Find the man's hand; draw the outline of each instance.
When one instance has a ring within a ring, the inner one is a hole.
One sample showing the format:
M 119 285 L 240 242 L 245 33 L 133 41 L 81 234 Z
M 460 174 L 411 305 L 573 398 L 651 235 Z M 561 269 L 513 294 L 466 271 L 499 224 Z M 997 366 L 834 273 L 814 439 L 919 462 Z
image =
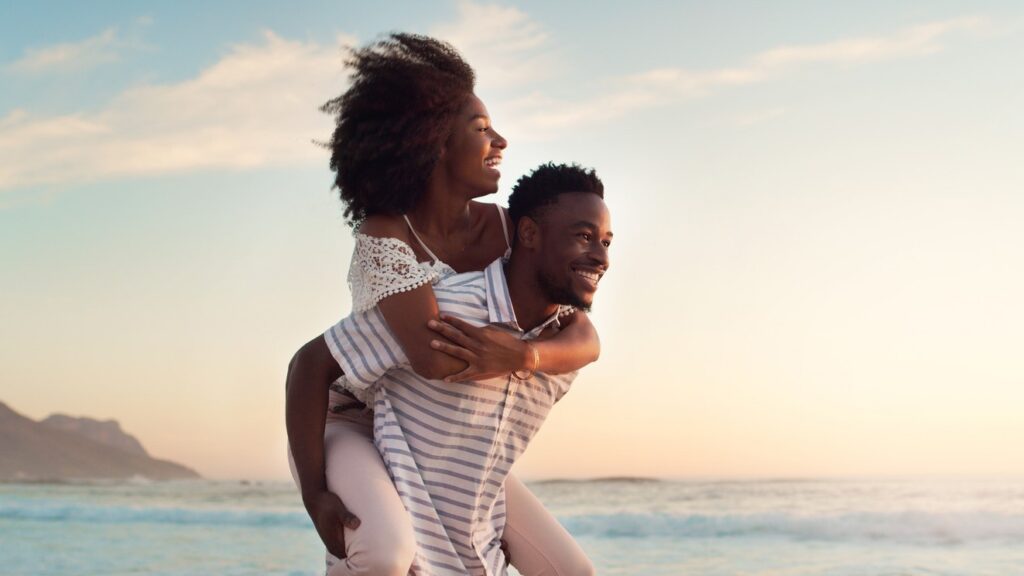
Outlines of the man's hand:
M 355 529 L 359 527 L 361 521 L 348 510 L 337 495 L 327 491 L 322 491 L 313 496 L 306 504 L 307 510 L 314 523 L 317 533 L 330 553 L 339 558 L 345 558 L 347 554 L 345 540 L 344 528 Z
M 441 315 L 441 322 L 432 320 L 428 322 L 428 327 L 443 336 L 447 341 L 439 339 L 431 342 L 432 348 L 464 361 L 469 365 L 461 372 L 447 376 L 444 380 L 448 382 L 454 382 L 470 380 L 482 380 L 507 374 L 525 368 L 530 358 L 528 344 L 514 335 L 491 327 L 477 327 L 462 320 L 448 315 Z

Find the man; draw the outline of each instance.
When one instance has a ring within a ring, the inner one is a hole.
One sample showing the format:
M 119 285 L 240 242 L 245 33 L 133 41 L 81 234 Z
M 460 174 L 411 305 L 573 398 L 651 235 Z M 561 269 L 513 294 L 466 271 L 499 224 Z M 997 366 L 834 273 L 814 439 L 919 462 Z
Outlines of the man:
M 476 382 L 447 382 L 423 378 L 413 371 L 381 315 L 372 311 L 347 317 L 324 334 L 330 352 L 346 376 L 347 382 L 374 406 L 374 441 L 411 521 L 417 546 L 413 569 L 418 574 L 505 574 L 505 557 L 499 545 L 505 525 L 504 482 L 514 461 L 523 453 L 555 402 L 566 393 L 576 373 L 555 375 L 522 371 Z M 472 337 L 476 326 L 491 325 L 528 340 L 557 332 L 559 317 L 575 308 L 588 310 L 600 280 L 609 266 L 608 251 L 612 236 L 609 214 L 603 200 L 603 187 L 595 175 L 576 166 L 545 165 L 519 181 L 509 202 L 516 237 L 508 260 L 497 260 L 482 271 L 455 275 L 433 286 L 439 307 L 450 324 Z M 455 355 L 473 353 L 470 348 L 439 344 Z M 457 344 L 469 343 L 456 332 L 447 332 Z

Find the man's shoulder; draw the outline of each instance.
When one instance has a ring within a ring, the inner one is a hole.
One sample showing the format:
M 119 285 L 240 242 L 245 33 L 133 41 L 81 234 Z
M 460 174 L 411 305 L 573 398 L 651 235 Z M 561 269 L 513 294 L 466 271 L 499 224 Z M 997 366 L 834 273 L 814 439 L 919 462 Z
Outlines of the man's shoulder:
M 485 273 L 480 270 L 452 275 L 444 278 L 433 286 L 439 309 L 442 313 L 453 315 L 474 324 L 486 323 L 489 316 L 488 291 Z
M 484 287 L 486 284 L 486 270 L 480 270 L 457 273 L 442 277 L 434 286 L 435 291 L 450 289 L 456 289 L 468 287 Z

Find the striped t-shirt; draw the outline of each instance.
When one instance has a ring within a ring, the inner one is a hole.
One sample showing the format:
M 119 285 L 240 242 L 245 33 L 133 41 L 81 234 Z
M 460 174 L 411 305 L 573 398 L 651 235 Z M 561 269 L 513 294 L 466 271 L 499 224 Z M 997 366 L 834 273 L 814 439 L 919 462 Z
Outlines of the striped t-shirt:
M 510 375 L 478 382 L 450 383 L 422 378 L 410 368 L 406 357 L 377 307 L 362 313 L 354 313 L 326 331 L 324 335 L 332 354 L 355 387 L 373 389 L 375 443 L 412 519 L 418 548 L 412 571 L 418 575 L 505 575 L 506 560 L 499 545 L 505 522 L 504 481 L 513 463 L 524 451 L 554 404 L 566 393 L 576 373 L 553 375 L 538 373 L 526 381 Z M 490 324 L 530 340 L 557 321 L 564 308 L 540 325 L 525 333 L 516 321 L 501 258 L 482 271 L 449 276 L 433 286 L 440 311 L 479 326 Z

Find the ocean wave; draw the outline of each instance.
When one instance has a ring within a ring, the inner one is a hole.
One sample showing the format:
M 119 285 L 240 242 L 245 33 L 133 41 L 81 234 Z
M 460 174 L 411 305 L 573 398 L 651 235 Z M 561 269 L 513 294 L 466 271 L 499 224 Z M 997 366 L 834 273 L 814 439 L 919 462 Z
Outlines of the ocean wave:
M 887 542 L 933 546 L 952 546 L 977 542 L 1024 544 L 1024 514 L 985 512 L 936 513 L 919 511 L 893 513 L 851 513 L 828 515 L 805 515 L 784 512 L 753 514 L 643 514 L 639 513 L 559 515 L 559 519 L 574 536 L 602 539 L 665 539 L 674 541 L 685 539 L 780 538 L 795 540 L 843 542 Z M 27 521 L 60 523 L 194 525 L 308 529 L 312 524 L 302 508 L 290 509 L 105 505 L 0 500 L 0 521 Z
M 127 524 L 138 523 L 184 525 L 194 525 L 309 528 L 312 524 L 304 511 L 275 511 L 220 508 L 149 507 L 77 505 L 43 505 L 36 503 L 15 503 L 0 504 L 0 520 L 20 520 L 57 523 L 76 522 L 95 524 Z
M 665 482 L 660 479 L 648 477 L 618 476 L 611 477 L 586 478 L 582 479 L 569 479 L 559 478 L 535 480 L 529 482 L 530 485 L 562 485 L 585 484 L 600 484 L 604 483 L 617 484 L 660 484 Z
M 993 512 L 935 513 L 912 511 L 901 513 L 853 513 L 824 516 L 804 516 L 782 513 L 739 515 L 610 514 L 565 516 L 559 518 L 574 536 L 586 536 L 607 539 L 636 538 L 642 539 L 655 538 L 675 539 L 784 538 L 800 540 L 890 542 L 942 546 L 950 546 L 981 541 L 1024 543 L 1024 515 L 1010 515 Z

